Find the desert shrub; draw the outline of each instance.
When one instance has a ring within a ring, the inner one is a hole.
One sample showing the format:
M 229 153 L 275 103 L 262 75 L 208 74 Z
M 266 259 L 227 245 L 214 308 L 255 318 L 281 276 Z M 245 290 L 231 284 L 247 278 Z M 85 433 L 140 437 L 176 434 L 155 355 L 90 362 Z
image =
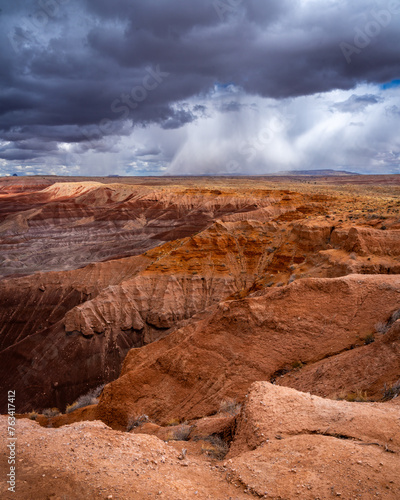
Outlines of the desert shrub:
M 48 408 L 44 410 L 43 411 L 43 415 L 48 418 L 51 418 L 59 415 L 60 413 L 59 409 L 57 408 Z
M 343 390 L 341 391 L 335 395 L 332 399 L 338 400 L 341 401 L 346 399 L 346 394 Z
M 347 394 L 344 399 L 349 402 L 364 402 L 368 401 L 367 391 L 357 390 L 357 391 Z
M 225 457 L 229 450 L 229 445 L 218 436 L 209 436 L 204 439 L 205 443 L 202 446 L 202 453 L 206 454 L 211 457 L 216 459 L 221 460 Z
M 174 432 L 174 434 L 175 440 L 184 441 L 188 440 L 191 431 L 191 427 L 186 425 L 181 424 Z
M 239 414 L 242 406 L 241 404 L 236 402 L 236 400 L 232 399 L 228 398 L 230 399 L 223 400 L 221 401 L 220 406 L 220 412 L 225 413 L 227 413 L 233 416 Z
M 389 319 L 386 323 L 382 322 L 380 322 L 376 323 L 375 328 L 376 333 L 385 334 L 396 321 L 400 319 L 400 309 L 399 309 L 395 311 L 394 311 Z
M 374 342 L 375 340 L 374 335 L 375 334 L 371 333 L 365 336 L 363 340 L 365 345 L 368 345 Z
M 392 315 L 389 322 L 392 324 L 398 320 L 400 319 L 400 309 L 396 311 L 392 314 Z
M 383 396 L 382 400 L 387 401 L 396 398 L 400 393 L 400 378 L 395 384 L 388 386 L 384 384 Z
M 136 417 L 132 417 L 128 420 L 127 429 L 128 432 L 137 427 L 139 427 L 145 424 L 145 423 L 149 422 L 149 417 L 145 414 L 143 414 Z
M 386 324 L 382 322 L 379 322 L 375 324 L 375 330 L 377 333 L 384 334 L 387 332 L 387 324 Z
M 191 430 L 191 426 L 184 424 L 182 424 L 171 430 L 168 435 L 168 441 L 172 440 L 175 441 L 187 441 L 189 437 Z
M 166 426 L 175 426 L 179 425 L 182 421 L 181 419 L 177 418 L 171 418 L 166 424 Z
M 289 279 L 288 282 L 288 284 L 290 284 L 296 280 L 296 275 L 294 274 L 292 274 Z
M 103 384 L 91 390 L 88 393 L 81 396 L 73 403 L 66 407 L 66 413 L 69 413 L 77 409 L 89 406 L 98 403 L 98 397 L 101 393 L 105 385 Z
M 302 368 L 304 366 L 302 362 L 300 361 L 296 361 L 292 363 L 292 369 L 294 370 L 298 370 Z
M 350 252 L 349 258 L 352 260 L 356 260 L 357 256 L 353 251 L 351 254 Z
M 30 412 L 28 415 L 29 419 L 34 420 L 36 420 L 38 416 L 38 413 L 36 412 Z

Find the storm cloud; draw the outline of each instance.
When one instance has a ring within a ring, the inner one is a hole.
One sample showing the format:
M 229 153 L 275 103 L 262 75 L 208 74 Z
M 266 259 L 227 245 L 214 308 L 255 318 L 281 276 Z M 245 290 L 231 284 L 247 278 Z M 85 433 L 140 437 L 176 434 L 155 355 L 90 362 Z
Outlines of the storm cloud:
M 398 50 L 400 43 L 400 0 L 270 0 L 264 3 L 257 0 L 112 0 L 18 0 L 11 2 L 2 0 L 0 18 L 1 35 L 0 150 L 0 173 L 24 172 L 85 174 L 234 173 L 263 173 L 290 168 L 345 168 L 360 171 L 398 172 L 400 144 L 393 130 L 398 128 L 399 114 L 390 110 L 398 109 L 400 65 Z

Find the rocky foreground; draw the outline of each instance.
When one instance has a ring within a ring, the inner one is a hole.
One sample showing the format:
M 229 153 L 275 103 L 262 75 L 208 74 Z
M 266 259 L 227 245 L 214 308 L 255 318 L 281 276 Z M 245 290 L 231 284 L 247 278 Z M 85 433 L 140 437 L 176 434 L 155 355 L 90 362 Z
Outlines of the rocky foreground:
M 382 498 L 398 500 L 400 491 L 399 465 L 400 439 L 399 405 L 374 403 L 361 404 L 333 401 L 264 382 L 252 384 L 241 412 L 234 423 L 229 415 L 222 414 L 185 424 L 190 432 L 182 442 L 177 427 L 164 428 L 147 423 L 137 430 L 141 433 L 115 431 L 99 421 L 75 423 L 58 428 L 44 428 L 29 419 L 20 419 L 17 424 L 18 447 L 17 454 L 18 499 L 55 499 L 99 498 L 126 499 L 163 498 L 170 500 L 201 499 L 246 499 L 250 498 L 301 499 L 329 498 L 362 499 Z M 223 435 L 223 430 L 233 426 L 233 439 L 227 456 L 215 458 L 215 446 L 206 434 Z M 1 482 L 1 498 L 15 498 Z M 0 418 L 2 436 L 6 431 L 6 417 Z M 6 468 L 3 454 L 2 467 Z
M 396 176 L 378 178 L 359 176 L 336 179 L 331 178 L 251 179 L 129 179 L 108 185 L 106 179 L 68 181 L 50 178 L 6 179 L 0 182 L 0 402 L 2 414 L 7 413 L 6 391 L 16 390 L 18 450 L 18 495 L 9 498 L 217 498 L 400 498 L 399 462 L 400 324 L 400 179 Z M 6 432 L 6 418 L 1 417 L 2 435 Z M 8 467 L 3 453 L 1 469 Z

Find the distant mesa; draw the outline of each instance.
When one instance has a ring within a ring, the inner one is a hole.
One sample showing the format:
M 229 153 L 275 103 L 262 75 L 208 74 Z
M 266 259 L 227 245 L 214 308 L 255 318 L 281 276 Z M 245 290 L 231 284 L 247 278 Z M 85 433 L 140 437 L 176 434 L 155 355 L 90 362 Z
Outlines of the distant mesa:
M 302 176 L 345 176 L 361 175 L 361 174 L 353 172 L 337 170 L 329 169 L 318 169 L 314 170 L 297 170 L 279 171 L 272 175 L 293 176 L 297 175 Z

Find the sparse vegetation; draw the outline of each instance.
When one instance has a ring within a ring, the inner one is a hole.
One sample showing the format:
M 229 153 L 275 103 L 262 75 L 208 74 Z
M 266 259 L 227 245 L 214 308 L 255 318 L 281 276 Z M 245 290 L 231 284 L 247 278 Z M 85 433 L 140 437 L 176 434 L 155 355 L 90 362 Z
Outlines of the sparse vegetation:
M 191 430 L 191 426 L 190 426 L 186 424 L 180 424 L 180 425 L 173 429 L 169 432 L 167 440 L 170 441 L 188 441 Z
M 400 319 L 400 309 L 399 309 L 395 311 L 394 311 L 389 319 L 386 323 L 382 322 L 380 322 L 376 323 L 375 328 L 376 333 L 385 334 L 396 321 Z
M 399 309 L 393 313 L 389 321 L 390 324 L 392 324 L 398 320 L 400 319 L 400 309 Z
M 377 324 L 376 322 L 375 329 L 376 333 L 383 334 L 385 334 L 387 330 L 387 324 L 386 324 L 382 322 L 378 322 Z
M 181 419 L 177 418 L 172 418 L 165 424 L 168 426 L 176 426 L 180 424 L 181 423 Z
M 296 361 L 292 363 L 292 369 L 294 370 L 298 370 L 302 368 L 304 366 L 302 362 L 300 361 Z
M 241 404 L 236 402 L 236 400 L 232 399 L 225 399 L 227 400 L 222 400 L 220 404 L 220 412 L 223 413 L 227 413 L 233 416 L 234 416 L 240 413 L 242 405 Z
M 374 333 L 369 333 L 369 334 L 365 336 L 363 340 L 365 345 L 368 345 L 374 342 L 375 340 L 375 338 Z
M 29 419 L 33 420 L 37 420 L 38 414 L 37 412 L 30 412 L 28 415 Z
M 225 457 L 229 450 L 229 445 L 218 436 L 210 436 L 205 438 L 204 439 L 205 443 L 203 443 L 201 448 L 203 453 L 211 457 L 216 459 L 221 460 Z
M 48 418 L 51 418 L 60 415 L 60 410 L 57 408 L 50 408 L 43 410 L 43 415 Z
M 103 384 L 91 390 L 88 393 L 81 396 L 73 403 L 66 407 L 66 413 L 70 413 L 75 410 L 81 408 L 91 405 L 98 404 L 98 397 L 101 393 L 105 385 Z
M 368 396 L 366 391 L 363 391 L 359 389 L 354 392 L 349 393 L 343 398 L 341 399 L 344 399 L 349 402 L 364 402 L 368 401 Z
M 400 393 L 400 378 L 397 382 L 389 386 L 388 387 L 385 383 L 384 385 L 383 394 L 383 401 L 387 401 L 396 398 Z
M 133 429 L 137 427 L 139 427 L 150 421 L 149 417 L 145 414 L 135 417 L 131 417 L 128 421 L 127 428 L 127 432 L 129 432 Z

